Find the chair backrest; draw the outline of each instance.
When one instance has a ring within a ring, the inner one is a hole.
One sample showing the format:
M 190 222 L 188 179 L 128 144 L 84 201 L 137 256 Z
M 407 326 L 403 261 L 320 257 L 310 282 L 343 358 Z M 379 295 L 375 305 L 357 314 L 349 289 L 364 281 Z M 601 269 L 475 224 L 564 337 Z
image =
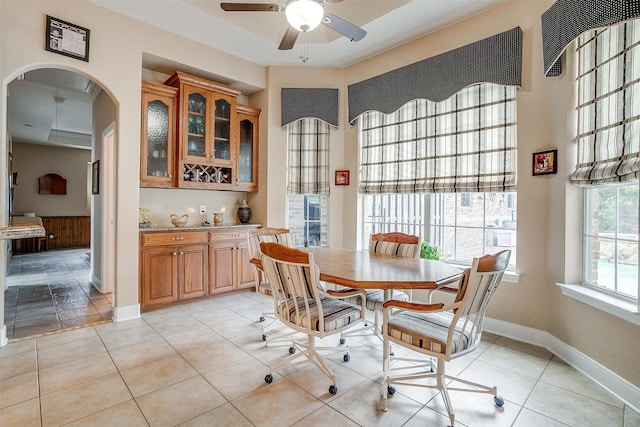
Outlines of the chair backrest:
M 250 258 L 261 258 L 260 243 L 263 242 L 273 242 L 282 244 L 288 246 L 293 247 L 293 236 L 289 230 L 284 228 L 267 227 L 251 230 L 248 234 L 248 247 Z
M 261 242 L 260 248 L 263 255 L 262 260 L 263 269 L 271 286 L 275 303 L 276 316 L 282 321 L 298 328 L 311 329 L 324 331 L 324 320 L 322 304 L 319 303 L 321 297 L 320 292 L 319 271 L 313 260 L 313 254 L 272 242 Z M 316 321 L 320 323 L 317 325 L 310 324 Z
M 388 233 L 380 233 L 371 235 L 369 250 L 370 252 L 375 253 L 405 257 L 419 257 L 421 244 L 419 236 L 410 235 L 399 232 L 392 232 Z
M 447 341 L 450 343 L 455 339 L 459 340 L 453 345 L 447 345 L 447 351 L 450 352 L 454 349 L 462 349 L 466 352 L 475 348 L 480 342 L 486 310 L 502 279 L 504 272 L 508 266 L 511 250 L 505 250 L 493 255 L 486 255 L 480 258 L 474 258 L 471 268 L 465 269 L 460 279 L 458 292 L 454 304 L 458 306 L 454 311 L 454 317 L 450 327 Z

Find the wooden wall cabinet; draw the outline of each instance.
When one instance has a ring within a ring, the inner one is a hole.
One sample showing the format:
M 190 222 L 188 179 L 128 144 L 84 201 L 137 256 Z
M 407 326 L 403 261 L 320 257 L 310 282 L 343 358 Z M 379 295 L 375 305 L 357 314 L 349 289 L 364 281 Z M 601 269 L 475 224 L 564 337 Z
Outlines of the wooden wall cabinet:
M 259 115 L 262 110 L 238 104 L 237 109 L 238 130 L 236 187 L 238 191 L 258 192 L 258 145 Z
M 236 105 L 240 90 L 181 72 L 177 72 L 164 83 L 179 89 L 178 128 L 178 144 L 180 155 L 177 165 L 179 175 L 176 186 L 183 188 L 234 190 L 237 170 L 236 163 L 236 151 L 238 127 Z
M 177 71 L 163 85 L 143 81 L 142 89 L 141 172 L 140 187 L 207 189 L 256 192 L 258 187 L 258 138 L 260 109 L 237 104 L 237 97 L 243 92 L 232 87 Z
M 202 297 L 208 293 L 208 235 L 207 231 L 183 232 L 172 231 L 160 233 L 141 233 L 140 301 L 143 309 L 151 306 L 167 304 L 177 301 Z
M 141 142 L 140 187 L 161 188 L 169 188 L 174 187 L 177 181 L 176 172 L 176 109 L 178 90 L 169 86 L 142 81 Z
M 235 228 L 231 230 L 210 231 L 209 244 L 209 294 L 218 294 L 235 290 L 248 289 L 255 286 L 255 279 L 252 267 L 249 262 L 250 258 L 248 248 L 247 233 L 251 228 Z

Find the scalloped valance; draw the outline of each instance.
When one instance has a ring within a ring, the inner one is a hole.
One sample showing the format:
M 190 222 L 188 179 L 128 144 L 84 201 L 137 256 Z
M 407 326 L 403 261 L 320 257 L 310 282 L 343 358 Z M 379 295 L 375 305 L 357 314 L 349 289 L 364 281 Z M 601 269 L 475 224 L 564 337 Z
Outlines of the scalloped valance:
M 568 45 L 581 34 L 586 31 L 601 27 L 606 27 L 622 21 L 640 16 L 640 0 L 558 0 L 541 16 L 544 66 L 545 77 L 560 76 L 561 70 L 560 57 Z
M 285 126 L 302 118 L 316 118 L 325 122 L 334 127 L 338 127 L 338 89 L 326 88 L 281 88 L 281 126 Z
M 494 83 L 504 85 L 521 87 L 522 53 L 522 31 L 520 26 L 456 49 L 348 86 L 349 123 L 353 123 L 365 111 L 379 111 L 387 114 L 395 111 L 410 100 L 417 99 L 428 99 L 434 101 L 441 101 L 448 98 L 460 90 L 475 83 Z

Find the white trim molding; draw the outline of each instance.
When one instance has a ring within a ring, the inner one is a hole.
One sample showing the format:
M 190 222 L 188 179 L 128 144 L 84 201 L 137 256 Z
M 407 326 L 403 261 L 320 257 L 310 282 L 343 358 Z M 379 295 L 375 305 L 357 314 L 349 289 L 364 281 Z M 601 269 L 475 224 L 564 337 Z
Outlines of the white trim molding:
M 113 321 L 117 322 L 135 319 L 141 317 L 140 312 L 140 304 L 135 304 L 127 306 L 119 307 L 114 307 L 113 312 Z
M 7 331 L 6 325 L 4 323 L 0 329 L 0 347 L 4 346 L 8 344 Z
M 622 299 L 581 285 L 571 284 L 556 283 L 561 289 L 563 295 L 572 298 L 639 326 L 640 326 L 640 312 L 637 305 Z
M 484 329 L 488 332 L 546 348 L 565 362 L 615 395 L 637 412 L 640 411 L 640 389 L 604 366 L 552 335 L 548 332 L 490 318 L 485 318 Z

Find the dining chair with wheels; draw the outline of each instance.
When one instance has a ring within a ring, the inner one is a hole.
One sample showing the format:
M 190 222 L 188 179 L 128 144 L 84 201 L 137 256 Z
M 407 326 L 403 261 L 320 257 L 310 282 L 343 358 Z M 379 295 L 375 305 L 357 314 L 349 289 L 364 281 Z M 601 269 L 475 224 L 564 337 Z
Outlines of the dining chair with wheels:
M 488 255 L 474 259 L 471 268 L 465 269 L 460 279 L 455 301 L 446 305 L 442 303 L 428 304 L 395 301 L 391 300 L 384 303 L 383 316 L 383 367 L 384 373 L 382 395 L 382 409 L 386 412 L 388 396 L 396 392 L 394 385 L 406 385 L 437 389 L 441 393 L 452 427 L 454 424 L 455 416 L 448 391 L 458 391 L 493 394 L 495 406 L 502 407 L 505 401 L 497 394 L 497 387 L 479 384 L 445 373 L 446 363 L 474 351 L 480 343 L 485 313 L 508 265 L 511 251 L 505 250 L 493 255 Z M 394 366 L 390 367 L 390 349 L 391 343 L 423 355 L 420 359 L 394 357 Z M 398 362 L 401 361 L 409 362 L 409 366 Z M 453 383 L 461 384 L 454 388 Z
M 372 234 L 370 239 L 369 252 L 379 254 L 403 257 L 411 257 L 415 258 L 419 257 L 421 244 L 418 236 L 410 235 L 399 232 L 391 232 L 387 233 L 382 233 Z M 345 342 L 347 337 L 374 335 L 382 339 L 381 334 L 381 324 L 382 308 L 385 301 L 385 291 L 382 289 L 371 289 L 366 291 L 366 308 L 374 313 L 374 324 L 367 320 L 362 328 L 343 333 L 341 342 Z M 404 291 L 393 290 L 393 299 L 401 301 L 410 301 L 410 294 Z
M 248 232 L 248 250 L 251 258 L 262 259 L 262 254 L 260 248 L 260 242 L 273 242 L 288 246 L 293 247 L 293 237 L 289 229 L 272 227 L 262 227 Z M 281 324 L 273 311 L 270 312 L 263 312 L 258 321 L 263 324 L 262 333 L 262 338 L 267 345 L 279 342 L 287 342 L 287 337 L 293 334 L 275 335 L 269 335 Z M 263 270 L 256 265 L 252 263 L 255 277 L 255 292 L 268 298 L 273 301 L 273 295 L 270 284 L 267 280 Z
M 331 379 L 332 383 L 329 388 L 329 393 L 336 395 L 338 389 L 335 375 L 320 355 L 319 351 L 329 349 L 333 351 L 340 349 L 346 351 L 342 359 L 347 363 L 350 359 L 347 346 L 335 347 L 317 347 L 315 340 L 335 335 L 364 321 L 365 315 L 365 290 L 324 290 L 319 279 L 320 272 L 313 259 L 313 254 L 275 243 L 262 242 L 261 246 L 263 269 L 271 286 L 275 303 L 275 313 L 279 320 L 294 331 L 305 334 L 308 340 L 302 341 L 294 339 L 289 355 L 278 361 L 270 364 L 269 372 L 264 381 L 270 384 L 273 380 L 273 373 L 279 369 L 308 362 L 312 363 Z M 354 298 L 360 299 L 359 305 L 347 301 Z

